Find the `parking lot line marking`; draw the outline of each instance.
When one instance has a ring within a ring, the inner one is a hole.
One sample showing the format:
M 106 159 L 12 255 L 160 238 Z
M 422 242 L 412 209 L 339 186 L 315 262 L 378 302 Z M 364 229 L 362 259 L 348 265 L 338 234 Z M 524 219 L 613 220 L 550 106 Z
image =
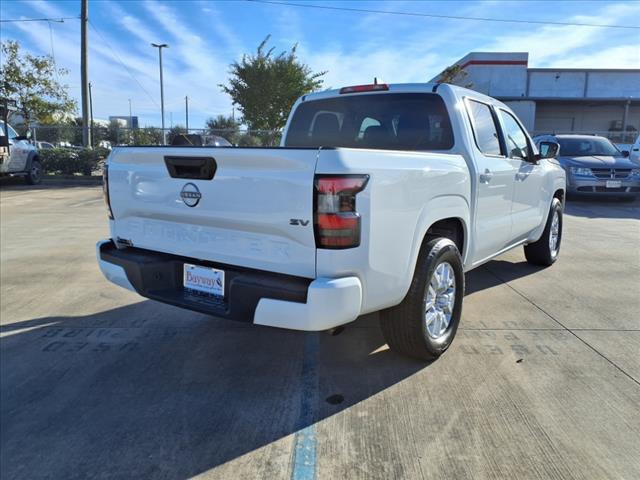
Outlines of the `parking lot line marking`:
M 511 284 L 487 267 L 486 270 L 502 282 L 509 288 L 559 325 L 582 343 L 601 357 L 635 383 L 640 386 L 640 381 L 627 372 L 613 361 L 607 357 L 594 347 L 583 339 L 557 319 L 518 290 L 512 286 Z
M 319 346 L 319 333 L 307 333 L 305 337 L 301 377 L 302 383 L 300 413 L 295 435 L 293 453 L 292 480 L 316 480 L 316 427 L 314 421 L 314 409 L 317 403 L 318 379 L 318 371 L 317 367 Z

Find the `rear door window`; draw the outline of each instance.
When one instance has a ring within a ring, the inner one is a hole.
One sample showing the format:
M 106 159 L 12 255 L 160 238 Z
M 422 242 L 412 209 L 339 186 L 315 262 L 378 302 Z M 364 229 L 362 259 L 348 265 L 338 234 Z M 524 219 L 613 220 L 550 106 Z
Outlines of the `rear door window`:
M 471 119 L 472 127 L 477 147 L 484 155 L 493 155 L 498 156 L 502 154 L 498 134 L 498 128 L 489 105 L 473 100 L 468 99 L 467 104 L 468 113 Z
M 527 159 L 529 154 L 529 144 L 527 137 L 522 128 L 515 118 L 509 113 L 501 109 L 499 111 L 505 129 L 503 130 L 508 153 L 510 158 L 514 158 Z
M 288 130 L 284 145 L 291 147 L 341 147 L 409 150 L 450 150 L 453 146 L 454 140 L 449 116 L 442 98 L 438 95 L 426 93 L 386 93 L 382 94 L 370 94 L 348 95 L 300 103 L 295 111 Z

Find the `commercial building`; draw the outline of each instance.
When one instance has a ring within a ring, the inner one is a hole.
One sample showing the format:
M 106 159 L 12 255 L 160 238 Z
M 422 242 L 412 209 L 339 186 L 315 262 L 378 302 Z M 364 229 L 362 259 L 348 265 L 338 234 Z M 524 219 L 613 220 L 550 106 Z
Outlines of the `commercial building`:
M 109 116 L 109 122 L 111 123 L 116 122 L 120 127 L 136 129 L 139 128 L 138 117 L 136 116 L 131 116 L 125 115 L 127 116 Z
M 460 75 L 456 82 L 463 85 L 472 84 L 473 89 L 499 99 L 510 106 L 529 130 L 535 134 L 544 133 L 580 133 L 604 135 L 618 143 L 634 143 L 640 129 L 640 69 L 587 69 L 565 68 L 528 68 L 528 52 L 472 52 L 456 62 L 467 75 Z M 437 81 L 439 76 L 431 80 Z

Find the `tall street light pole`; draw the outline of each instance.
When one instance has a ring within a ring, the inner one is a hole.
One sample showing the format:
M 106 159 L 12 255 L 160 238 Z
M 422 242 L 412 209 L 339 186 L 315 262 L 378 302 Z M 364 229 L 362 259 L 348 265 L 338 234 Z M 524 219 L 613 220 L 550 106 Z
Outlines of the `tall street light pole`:
M 162 48 L 168 48 L 168 44 L 160 44 L 152 43 L 151 45 L 156 48 L 158 48 L 159 56 L 160 83 L 161 99 L 161 123 L 163 139 L 163 145 L 166 145 L 166 137 L 164 115 L 164 100 L 163 77 L 162 54 Z
M 188 100 L 188 96 L 185 96 L 185 106 L 186 126 L 186 132 L 188 135 L 189 131 L 189 111 Z
M 91 82 L 88 82 L 89 100 L 90 127 L 89 132 L 90 132 L 89 139 L 89 144 L 91 148 L 93 148 L 94 128 L 93 108 L 92 95 L 92 86 Z
M 92 146 L 91 130 L 89 123 L 89 111 L 90 107 L 89 92 L 88 63 L 88 0 L 82 0 L 81 5 L 81 92 L 82 114 L 82 120 L 83 146 L 88 147 Z

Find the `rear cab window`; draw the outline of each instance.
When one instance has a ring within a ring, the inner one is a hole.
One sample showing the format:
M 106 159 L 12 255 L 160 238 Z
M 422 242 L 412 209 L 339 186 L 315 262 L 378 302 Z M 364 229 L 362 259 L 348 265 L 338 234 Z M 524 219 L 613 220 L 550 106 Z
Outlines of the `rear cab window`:
M 453 147 L 454 141 L 450 118 L 443 100 L 439 95 L 428 93 L 386 93 L 349 95 L 309 101 L 299 104 L 290 123 L 284 145 L 288 147 L 339 147 L 426 151 L 427 150 L 448 150 Z

